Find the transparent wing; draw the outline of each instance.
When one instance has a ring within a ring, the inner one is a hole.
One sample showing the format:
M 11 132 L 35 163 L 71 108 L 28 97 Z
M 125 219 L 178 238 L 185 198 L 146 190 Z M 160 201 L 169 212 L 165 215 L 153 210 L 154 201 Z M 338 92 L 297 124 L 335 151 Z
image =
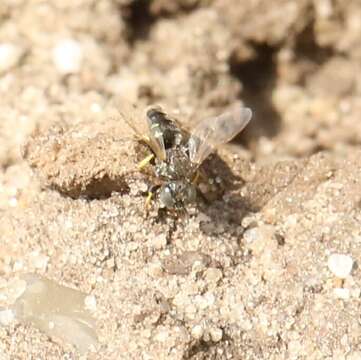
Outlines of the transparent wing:
M 191 136 L 189 140 L 189 153 L 191 161 L 196 164 L 201 164 L 210 154 L 216 147 L 226 143 L 236 136 L 240 132 L 242 131 L 249 122 L 252 116 L 252 111 L 248 108 L 237 105 L 230 110 L 216 117 L 208 118 L 200 122 L 191 133 Z
M 162 131 L 158 127 L 153 124 L 152 123 L 150 118 L 148 114 L 149 114 L 150 111 L 161 111 L 161 108 L 158 106 L 152 106 L 148 108 L 146 112 L 148 120 L 147 122 L 150 136 L 149 137 L 153 151 L 155 152 L 158 158 L 164 161 L 166 158 L 166 151 L 164 139 Z
M 149 124 L 146 120 L 146 115 L 134 104 L 124 99 L 123 99 L 116 102 L 116 107 L 122 119 L 134 132 L 138 139 L 143 141 L 147 143 L 159 159 L 164 160 L 166 157 L 166 153 L 163 139 L 152 136 L 150 131 Z
M 133 103 L 125 99 L 120 99 L 115 102 L 115 106 L 122 119 L 127 126 L 132 129 L 135 134 L 139 139 L 143 139 L 149 135 L 149 129 L 144 115 L 137 106 Z

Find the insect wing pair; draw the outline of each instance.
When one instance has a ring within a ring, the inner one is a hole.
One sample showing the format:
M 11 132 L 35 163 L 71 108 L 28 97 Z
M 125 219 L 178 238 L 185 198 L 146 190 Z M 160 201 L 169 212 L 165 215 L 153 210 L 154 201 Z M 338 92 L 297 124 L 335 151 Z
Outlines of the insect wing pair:
M 251 119 L 252 115 L 251 109 L 241 106 L 237 104 L 231 109 L 218 116 L 207 118 L 203 120 L 190 131 L 190 136 L 188 141 L 189 159 L 193 164 L 194 168 L 198 168 L 202 163 L 217 147 L 230 141 L 245 128 Z M 144 122 L 140 124 L 140 119 L 145 119 L 139 116 L 135 117 L 129 117 L 129 113 L 125 115 L 121 110 L 121 115 L 128 125 L 130 126 L 140 139 L 145 141 L 151 148 L 157 157 L 162 161 L 166 161 L 166 148 L 164 138 L 162 132 L 154 128 L 154 122 L 151 121 L 149 114 L 153 111 L 161 111 L 156 107 L 152 107 L 147 112 L 148 121 L 145 129 Z M 133 106 L 133 113 L 137 110 Z

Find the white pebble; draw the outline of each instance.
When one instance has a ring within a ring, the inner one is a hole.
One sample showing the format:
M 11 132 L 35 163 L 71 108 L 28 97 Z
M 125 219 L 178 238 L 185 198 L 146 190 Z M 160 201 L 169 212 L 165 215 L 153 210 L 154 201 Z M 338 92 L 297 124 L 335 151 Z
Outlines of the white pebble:
M 30 261 L 31 263 L 35 268 L 45 270 L 47 266 L 49 259 L 49 257 L 45 255 L 39 253 L 35 251 L 30 254 Z
M 337 254 L 331 254 L 328 260 L 328 267 L 331 272 L 337 277 L 343 279 L 347 277 L 351 273 L 353 265 L 353 260 L 349 255 Z
M 48 323 L 48 327 L 51 331 L 52 330 L 55 328 L 55 323 L 53 321 L 49 321 Z
M 194 262 L 192 266 L 192 273 L 195 274 L 196 274 L 203 271 L 204 270 L 206 266 L 202 261 L 197 260 L 195 261 Z
M 8 285 L 0 290 L 4 290 L 4 295 L 8 303 L 12 303 L 25 292 L 27 284 L 24 280 L 16 279 L 10 279 L 7 284 Z M 3 292 L 1 291 L 0 291 L 1 294 Z
M 259 239 L 260 235 L 259 230 L 258 228 L 253 228 L 246 230 L 243 235 L 243 237 L 246 243 L 251 243 Z
M 90 311 L 95 311 L 97 307 L 97 304 L 96 299 L 94 295 L 89 295 L 85 297 L 84 302 L 85 308 Z
M 96 103 L 92 103 L 90 107 L 90 110 L 94 113 L 100 113 L 102 109 L 100 105 L 101 104 Z
M 74 40 L 70 39 L 64 39 L 57 44 L 53 50 L 53 60 L 56 67 L 59 72 L 64 75 L 78 73 L 81 68 L 83 60 L 83 51 L 80 43 Z
M 302 350 L 302 345 L 300 341 L 298 340 L 290 340 L 287 345 L 289 354 L 291 358 L 295 358 L 298 357 Z
M 24 265 L 23 261 L 21 260 L 16 260 L 14 263 L 13 267 L 13 271 L 16 272 L 17 272 L 23 269 Z
M 199 325 L 195 325 L 192 329 L 191 331 L 191 335 L 194 337 L 192 338 L 199 339 L 197 340 L 201 339 L 204 333 L 204 331 L 203 326 Z
M 167 330 L 165 329 L 161 329 L 156 335 L 155 333 L 154 339 L 157 341 L 162 342 L 166 342 L 169 338 L 169 334 Z
M 167 243 L 167 238 L 166 234 L 159 234 L 153 238 L 151 242 L 153 247 L 158 250 L 160 250 L 166 247 Z
M 350 296 L 350 290 L 346 288 L 336 288 L 334 289 L 333 290 L 334 295 L 337 299 L 348 300 L 349 300 Z
M 13 311 L 11 310 L 3 310 L 1 311 L 0 312 L 0 324 L 4 326 L 6 326 L 13 322 L 15 317 Z
M 206 294 L 202 295 L 196 295 L 194 299 L 194 301 L 198 308 L 203 309 L 205 309 L 213 305 L 215 301 L 215 297 L 213 293 L 207 292 Z
M 13 44 L 9 43 L 3 43 L 1 44 L 0 45 L 0 74 L 5 72 L 16 66 L 19 62 L 23 54 L 23 50 L 19 47 Z
M 213 342 L 218 342 L 222 339 L 223 335 L 223 333 L 222 329 L 218 328 L 214 328 L 210 329 L 210 335 Z
M 223 275 L 221 270 L 217 268 L 208 268 L 205 273 L 205 279 L 207 283 L 216 283 L 221 279 Z

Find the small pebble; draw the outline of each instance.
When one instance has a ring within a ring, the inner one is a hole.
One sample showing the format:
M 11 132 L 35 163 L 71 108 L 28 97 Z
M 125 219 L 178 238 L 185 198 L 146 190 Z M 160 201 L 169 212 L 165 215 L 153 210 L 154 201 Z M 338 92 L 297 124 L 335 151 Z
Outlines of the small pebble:
M 13 267 L 13 271 L 16 272 L 21 271 L 23 269 L 24 265 L 22 260 L 16 260 L 14 263 Z
M 160 250 L 166 247 L 167 243 L 167 238 L 166 234 L 161 234 L 154 237 L 151 242 L 153 247 L 158 250 Z
M 23 54 L 23 50 L 19 47 L 13 44 L 9 43 L 4 43 L 0 44 L 0 74 L 1 74 L 7 71 L 16 66 L 19 62 Z
M 290 341 L 289 341 L 287 345 L 288 345 L 288 351 L 291 358 L 299 357 L 298 356 L 302 350 L 302 345 L 299 340 L 292 340 Z
M 353 265 L 353 260 L 349 255 L 337 254 L 331 254 L 328 260 L 328 267 L 331 272 L 337 277 L 343 279 L 350 275 Z
M 55 327 L 55 323 L 53 321 L 49 321 L 48 326 L 49 330 L 53 330 Z
M 148 273 L 151 277 L 156 278 L 162 277 L 163 275 L 163 268 L 161 263 L 159 262 L 153 262 L 155 263 L 150 263 L 148 267 Z
M 95 311 L 97 307 L 97 304 L 96 299 L 94 295 L 89 295 L 85 297 L 84 302 L 85 308 L 90 311 Z
M 12 279 L 10 280 L 9 280 L 6 286 L 0 289 L 0 297 L 6 299 L 7 304 L 8 303 L 14 303 L 18 297 L 19 297 L 23 294 L 26 289 L 26 282 L 22 280 L 18 279 Z
M 245 216 L 242 220 L 241 224 L 245 229 L 249 228 L 253 223 L 254 227 L 257 225 L 257 221 L 255 216 L 253 215 L 249 215 L 251 216 Z
M 13 322 L 15 317 L 13 311 L 11 310 L 4 310 L 0 311 L 0 323 L 2 326 L 6 326 L 12 323 Z
M 222 329 L 218 328 L 214 328 L 210 329 L 210 335 L 213 342 L 218 342 L 222 339 L 223 335 L 223 333 Z
M 345 300 L 349 300 L 350 296 L 350 290 L 345 288 L 336 288 L 334 289 L 333 290 L 334 296 L 339 299 Z
M 197 307 L 201 309 L 205 309 L 213 305 L 215 301 L 215 297 L 213 293 L 209 292 L 208 292 L 203 295 L 199 295 L 195 296 L 194 302 L 196 303 Z
M 196 325 L 192 328 L 191 332 L 191 336 L 192 334 L 193 338 L 198 339 L 198 340 L 201 339 L 204 333 L 204 330 L 202 326 L 200 325 Z
M 47 266 L 49 259 L 49 257 L 45 255 L 39 253 L 35 251 L 30 254 L 30 263 L 37 269 L 45 270 Z
M 115 267 L 116 263 L 115 264 L 115 260 L 113 257 L 111 258 L 106 261 L 106 265 L 108 269 L 113 269 Z
M 259 255 L 264 253 L 265 249 L 269 249 L 271 246 L 275 246 L 277 244 L 274 237 L 275 231 L 274 227 L 270 225 L 260 225 L 260 226 L 246 230 L 243 235 L 243 239 L 246 247 L 252 251 L 254 255 Z
M 96 103 L 92 103 L 90 107 L 91 112 L 96 113 L 100 113 L 102 110 L 102 108 L 100 104 Z
M 196 306 L 192 304 L 185 306 L 184 311 L 185 314 L 188 320 L 194 320 L 196 316 L 197 310 Z
M 361 289 L 359 288 L 355 288 L 351 290 L 350 293 L 353 298 L 360 298 L 361 293 Z
M 259 239 L 260 233 L 258 228 L 251 228 L 244 232 L 243 237 L 244 241 L 247 243 L 251 243 Z
M 74 74 L 79 72 L 81 68 L 83 60 L 83 51 L 81 47 L 80 43 L 72 39 L 64 39 L 57 44 L 53 50 L 53 61 L 59 73 L 65 75 L 70 74 Z
M 192 268 L 192 272 L 196 274 L 204 270 L 206 266 L 205 265 L 202 261 L 197 260 L 193 263 Z
M 166 342 L 169 338 L 169 332 L 165 329 L 161 329 L 156 335 L 155 333 L 154 339 L 157 341 L 162 342 Z
M 205 273 L 205 280 L 209 283 L 217 283 L 222 277 L 222 272 L 220 269 L 216 268 L 208 268 Z

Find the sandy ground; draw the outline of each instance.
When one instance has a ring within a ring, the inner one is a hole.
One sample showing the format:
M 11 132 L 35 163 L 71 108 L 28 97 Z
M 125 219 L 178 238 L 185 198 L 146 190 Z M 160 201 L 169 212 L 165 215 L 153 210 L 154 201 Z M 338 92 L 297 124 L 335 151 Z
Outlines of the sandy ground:
M 360 319 L 361 279 L 358 264 L 361 260 L 361 119 L 361 41 L 361 3 L 357 0 L 261 0 L 242 2 L 235 0 L 55 0 L 51 1 L 1 0 L 0 11 L 0 359 L 304 359 L 361 360 L 361 328 Z M 207 116 L 217 114 L 240 99 L 255 112 L 251 124 L 236 140 L 208 160 L 206 166 L 226 184 L 207 204 L 201 201 L 184 215 L 159 214 L 156 200 L 148 215 L 143 207 L 150 174 L 137 172 L 137 163 L 146 149 L 136 141 L 113 107 L 120 98 L 127 98 L 142 108 L 158 102 L 189 126 Z M 76 289 L 74 304 L 64 305 L 61 298 L 73 299 L 62 286 L 41 292 L 40 306 L 29 308 L 34 321 L 12 311 L 18 299 L 26 298 L 24 274 L 34 273 L 60 285 Z M 89 335 L 92 345 L 84 350 L 84 337 L 73 342 L 64 333 L 78 337 L 85 329 L 75 321 L 82 294 L 86 297 L 87 313 L 82 314 L 98 336 Z M 56 305 L 65 319 L 55 336 L 53 331 Z M 38 323 L 43 315 L 52 319 L 52 326 L 42 328 Z

